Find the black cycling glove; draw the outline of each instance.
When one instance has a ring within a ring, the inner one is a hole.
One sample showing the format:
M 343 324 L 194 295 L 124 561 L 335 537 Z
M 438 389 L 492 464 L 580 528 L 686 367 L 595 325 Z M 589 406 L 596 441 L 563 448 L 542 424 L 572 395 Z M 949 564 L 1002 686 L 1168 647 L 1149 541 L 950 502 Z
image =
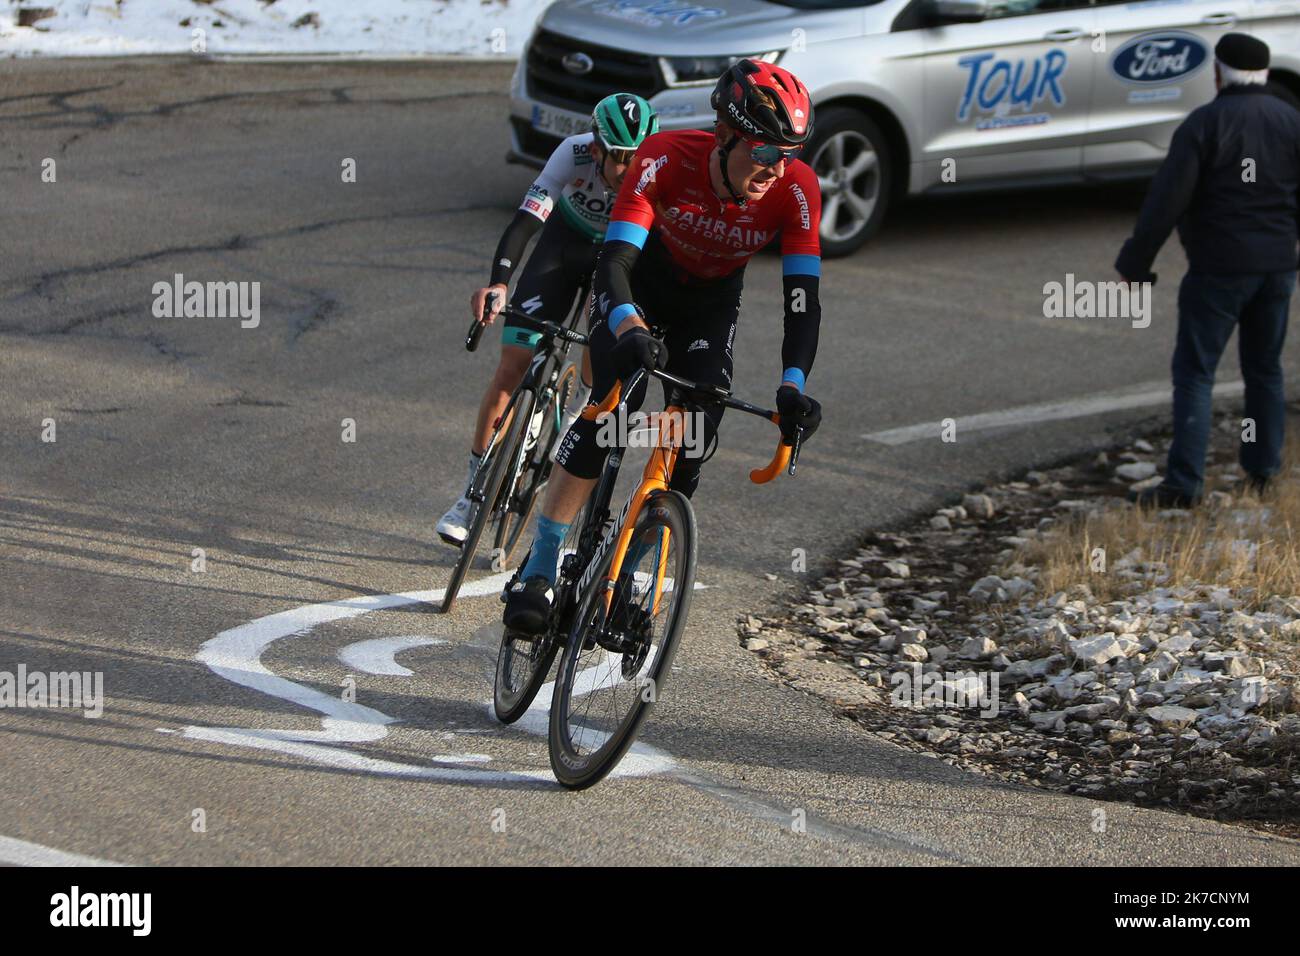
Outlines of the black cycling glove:
M 797 429 L 803 428 L 802 441 L 807 441 L 821 424 L 821 406 L 817 401 L 801 393 L 793 386 L 786 385 L 779 388 L 776 401 L 779 414 L 781 432 L 787 444 L 792 443 Z
M 668 350 L 662 341 L 653 337 L 645 328 L 635 327 L 618 338 L 611 354 L 615 372 L 620 380 L 625 381 L 638 369 L 664 369 L 668 361 Z

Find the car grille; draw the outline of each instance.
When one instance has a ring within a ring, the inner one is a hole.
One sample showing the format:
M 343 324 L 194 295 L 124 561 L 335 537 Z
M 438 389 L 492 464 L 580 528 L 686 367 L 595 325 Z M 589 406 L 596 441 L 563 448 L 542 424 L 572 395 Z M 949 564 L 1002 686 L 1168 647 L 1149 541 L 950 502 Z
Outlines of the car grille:
M 538 30 L 529 45 L 526 57 L 527 94 L 543 102 L 578 112 L 589 112 L 601 98 L 615 92 L 630 92 L 649 98 L 666 87 L 655 58 L 649 55 L 619 50 L 569 38 L 546 30 Z M 594 60 L 592 72 L 579 76 L 569 73 L 561 63 L 563 56 L 575 52 L 585 53 Z

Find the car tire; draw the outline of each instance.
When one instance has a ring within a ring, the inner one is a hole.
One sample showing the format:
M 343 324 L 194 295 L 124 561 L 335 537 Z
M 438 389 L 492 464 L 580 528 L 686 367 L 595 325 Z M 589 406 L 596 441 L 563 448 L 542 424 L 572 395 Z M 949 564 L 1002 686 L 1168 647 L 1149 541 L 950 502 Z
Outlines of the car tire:
M 827 258 L 845 256 L 855 251 L 879 230 L 890 202 L 893 180 L 893 160 L 887 140 L 876 123 L 866 114 L 850 107 L 831 107 L 816 113 L 814 137 L 802 156 L 818 176 L 822 189 L 821 254 Z

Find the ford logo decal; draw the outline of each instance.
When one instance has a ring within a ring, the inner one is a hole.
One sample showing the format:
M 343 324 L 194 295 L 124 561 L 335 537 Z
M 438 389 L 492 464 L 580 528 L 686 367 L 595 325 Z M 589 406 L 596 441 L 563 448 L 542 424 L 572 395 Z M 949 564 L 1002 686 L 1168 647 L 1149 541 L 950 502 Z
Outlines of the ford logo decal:
M 1162 32 L 1142 35 L 1128 42 L 1117 51 L 1111 62 L 1112 71 L 1123 81 L 1138 84 L 1160 84 L 1181 80 L 1197 72 L 1209 59 L 1209 49 L 1200 38 L 1192 34 L 1179 32 Z
M 591 72 L 594 66 L 594 62 L 591 57 L 584 53 L 578 52 L 565 55 L 562 59 L 562 64 L 569 73 L 576 75 L 583 75 Z

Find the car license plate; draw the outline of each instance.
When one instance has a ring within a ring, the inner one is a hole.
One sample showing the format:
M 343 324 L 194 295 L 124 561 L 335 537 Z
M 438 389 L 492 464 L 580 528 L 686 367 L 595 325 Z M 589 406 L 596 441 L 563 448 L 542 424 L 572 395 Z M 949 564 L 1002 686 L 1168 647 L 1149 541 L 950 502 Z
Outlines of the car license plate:
M 566 137 L 589 131 L 591 126 L 591 115 L 574 113 L 534 104 L 532 108 L 532 125 L 536 130 L 558 136 Z

